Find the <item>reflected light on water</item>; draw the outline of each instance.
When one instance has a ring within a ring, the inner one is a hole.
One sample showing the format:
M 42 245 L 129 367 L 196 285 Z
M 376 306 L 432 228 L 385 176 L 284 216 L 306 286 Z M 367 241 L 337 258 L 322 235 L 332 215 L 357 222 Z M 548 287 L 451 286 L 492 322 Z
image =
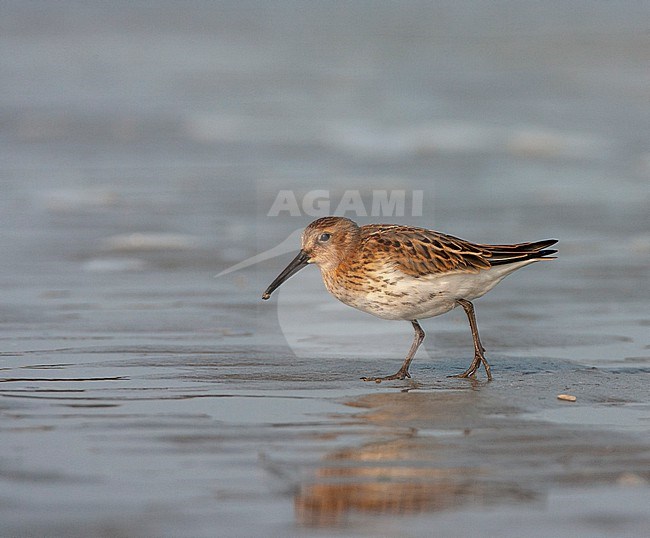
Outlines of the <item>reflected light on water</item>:
M 378 515 L 415 514 L 451 510 L 467 505 L 479 506 L 530 501 L 536 499 L 537 493 L 513 482 L 491 476 L 488 469 L 480 465 L 449 465 L 449 447 L 433 437 L 419 435 L 417 429 L 405 428 L 393 438 L 370 443 L 357 447 L 339 450 L 326 456 L 309 480 L 300 486 L 294 498 L 296 520 L 300 525 L 324 527 L 343 524 L 355 514 Z M 429 414 L 431 406 L 414 406 L 409 394 L 379 394 L 349 403 L 355 407 L 374 407 L 359 418 L 375 425 L 387 422 L 404 412 L 409 414 L 409 422 L 416 420 L 418 414 Z M 446 396 L 453 402 L 457 397 L 451 393 Z M 416 401 L 421 400 L 421 395 L 416 395 Z
M 421 461 L 412 461 L 406 466 L 395 457 L 396 451 L 409 460 L 422 451 L 417 445 L 390 442 L 384 445 L 378 444 L 336 455 L 332 458 L 342 464 L 351 462 L 352 466 L 332 467 L 324 466 L 317 470 L 314 481 L 301 487 L 294 499 L 296 519 L 300 524 L 310 526 L 325 526 L 342 524 L 355 513 L 383 515 L 412 514 L 449 510 L 470 504 L 482 506 L 496 503 L 529 501 L 535 499 L 535 494 L 514 484 L 490 481 L 482 469 L 467 467 L 446 468 L 431 466 L 431 462 Z M 360 460 L 375 459 L 375 464 L 366 465 Z

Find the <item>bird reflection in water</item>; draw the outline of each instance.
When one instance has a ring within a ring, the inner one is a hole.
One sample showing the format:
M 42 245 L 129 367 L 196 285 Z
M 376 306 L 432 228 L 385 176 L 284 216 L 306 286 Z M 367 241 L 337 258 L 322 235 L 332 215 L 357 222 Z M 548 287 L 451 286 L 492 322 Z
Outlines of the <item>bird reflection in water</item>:
M 482 506 L 505 502 L 514 503 L 530 501 L 536 498 L 536 494 L 516 483 L 495 479 L 485 467 L 473 465 L 452 465 L 454 446 L 442 442 L 433 436 L 418 436 L 417 429 L 401 428 L 401 437 L 337 451 L 328 455 L 308 481 L 302 483 L 294 497 L 296 519 L 300 525 L 324 527 L 343 524 L 353 515 L 406 515 L 449 510 L 468 505 Z M 386 425 L 395 418 L 394 413 L 404 406 L 398 404 L 373 410 L 361 417 L 378 425 Z M 385 395 L 392 404 L 399 402 L 399 395 Z M 427 412 L 427 405 L 418 412 Z M 414 408 L 408 405 L 411 414 Z

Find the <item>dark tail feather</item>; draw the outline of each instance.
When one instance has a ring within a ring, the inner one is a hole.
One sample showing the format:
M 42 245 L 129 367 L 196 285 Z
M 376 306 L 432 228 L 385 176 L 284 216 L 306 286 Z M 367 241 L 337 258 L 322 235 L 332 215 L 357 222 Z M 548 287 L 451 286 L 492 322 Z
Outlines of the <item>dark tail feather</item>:
M 558 240 L 552 239 L 534 242 L 509 245 L 490 245 L 486 247 L 491 254 L 489 261 L 491 265 L 500 265 L 535 259 L 555 259 L 551 255 L 557 253 L 557 250 L 544 250 L 548 247 L 555 244 Z

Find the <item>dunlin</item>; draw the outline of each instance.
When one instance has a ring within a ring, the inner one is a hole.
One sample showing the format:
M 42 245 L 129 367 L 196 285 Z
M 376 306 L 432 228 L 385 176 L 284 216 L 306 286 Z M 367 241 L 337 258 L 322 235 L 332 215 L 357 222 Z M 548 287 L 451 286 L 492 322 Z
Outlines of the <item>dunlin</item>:
M 314 221 L 303 231 L 300 252 L 267 288 L 262 297 L 267 300 L 275 289 L 305 266 L 312 263 L 318 265 L 327 290 L 343 303 L 383 319 L 410 321 L 415 331 L 414 340 L 401 367 L 395 374 L 382 377 L 363 377 L 366 382 L 410 378 L 409 366 L 425 335 L 417 320 L 441 315 L 460 305 L 467 315 L 474 343 L 474 358 L 468 369 L 454 377 L 466 378 L 474 375 L 482 364 L 490 381 L 492 376 L 479 336 L 472 300 L 481 297 L 513 271 L 537 261 L 555 259 L 551 255 L 558 251 L 546 249 L 558 241 L 553 239 L 518 244 L 492 245 L 476 244 L 431 230 L 409 226 L 373 224 L 360 227 L 350 219 L 339 217 L 324 217 Z

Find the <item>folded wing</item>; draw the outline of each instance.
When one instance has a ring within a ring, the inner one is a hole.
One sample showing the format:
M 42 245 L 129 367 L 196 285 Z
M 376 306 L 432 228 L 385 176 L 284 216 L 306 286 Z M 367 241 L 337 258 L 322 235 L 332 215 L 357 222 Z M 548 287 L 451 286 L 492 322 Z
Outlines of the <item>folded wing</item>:
M 558 251 L 545 249 L 558 241 L 552 240 L 506 245 L 487 245 L 477 244 L 452 236 L 426 229 L 395 225 L 369 225 L 362 227 L 361 256 L 366 259 L 380 258 L 384 263 L 388 260 L 404 273 L 414 276 L 452 272 L 461 272 L 476 273 L 496 265 L 503 265 L 528 260 L 545 258 Z

